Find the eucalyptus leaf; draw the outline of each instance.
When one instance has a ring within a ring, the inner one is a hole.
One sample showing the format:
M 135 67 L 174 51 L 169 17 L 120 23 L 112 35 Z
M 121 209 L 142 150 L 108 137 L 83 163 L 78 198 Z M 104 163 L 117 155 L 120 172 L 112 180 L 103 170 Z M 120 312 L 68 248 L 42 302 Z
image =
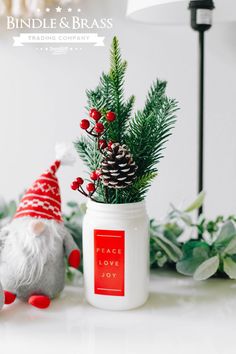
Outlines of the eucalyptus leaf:
M 226 222 L 225 223 L 222 227 L 218 236 L 214 244 L 215 248 L 221 251 L 224 250 L 231 241 L 236 235 L 236 229 L 234 224 L 231 220 Z
M 179 260 L 183 255 L 183 254 L 180 248 L 174 243 L 164 236 L 160 234 L 159 236 L 159 240 L 160 239 L 168 245 L 170 246 L 170 247 L 177 256 Z
M 180 217 L 186 225 L 191 226 L 193 224 L 192 219 L 187 213 L 182 213 L 181 212 Z
M 152 264 L 156 263 L 156 251 L 152 249 L 154 248 L 150 247 L 150 258 L 149 256 L 150 261 L 150 265 L 154 265 Z
M 197 197 L 195 201 L 185 209 L 185 213 L 186 212 L 188 213 L 198 209 L 201 207 L 205 198 L 205 192 L 202 191 Z
M 203 242 L 195 241 L 191 241 L 184 245 L 185 250 L 184 251 L 185 256 L 181 261 L 177 262 L 176 269 L 179 273 L 186 275 L 193 275 L 196 270 L 203 262 L 209 258 L 209 251 L 210 249 L 208 245 Z
M 230 220 L 228 221 L 226 221 L 222 227 L 220 232 L 217 238 L 217 241 L 215 242 L 221 242 L 227 240 L 227 241 L 232 238 L 232 235 L 236 235 L 236 229 L 234 223 Z
M 198 267 L 204 262 L 206 258 L 198 257 L 194 257 L 196 258 L 187 258 L 177 262 L 176 266 L 176 270 L 180 273 L 184 275 L 192 276 Z
M 236 237 L 234 237 L 229 243 L 226 247 L 223 252 L 223 254 L 226 254 L 231 255 L 236 254 Z
M 210 248 L 207 244 L 208 247 L 207 248 L 204 244 L 199 247 L 195 247 L 193 250 L 193 258 L 199 258 L 201 257 L 204 261 L 204 259 L 208 259 L 209 258 L 209 254 Z
M 163 255 L 159 257 L 157 255 L 156 260 L 159 267 L 163 267 L 166 263 L 168 260 L 167 256 L 164 254 Z
M 154 239 L 156 243 L 166 254 L 172 262 L 176 262 L 178 261 L 180 257 L 180 253 L 176 253 L 176 251 L 172 244 L 170 247 L 170 244 L 166 243 L 163 239 L 164 238 L 160 239 L 160 235 L 157 235 L 159 236 L 154 238 Z M 182 252 L 180 250 L 181 254 L 182 256 Z M 176 247 L 175 244 L 174 246 Z
M 225 259 L 224 257 L 223 264 L 224 272 L 230 277 L 228 278 L 235 279 L 236 279 L 236 264 L 230 257 L 226 257 Z
M 75 208 L 79 207 L 78 203 L 74 201 L 69 201 L 68 203 L 67 201 L 67 206 L 71 208 Z
M 194 252 L 196 252 L 196 249 L 201 248 L 205 249 L 208 253 L 210 248 L 209 245 L 205 242 L 203 241 L 191 240 L 189 241 L 188 241 L 183 245 L 182 250 L 185 258 L 193 257 Z
M 196 270 L 193 277 L 194 277 L 195 280 L 204 280 L 209 278 L 213 275 L 215 274 L 218 269 L 219 265 L 219 256 L 217 255 L 215 256 L 210 258 L 203 262 Z
M 164 228 L 163 233 L 165 237 L 166 237 L 174 243 L 178 245 L 179 244 L 177 240 L 177 239 L 183 232 L 183 228 L 181 228 L 178 224 L 174 222 L 175 223 L 168 223 L 164 225 Z

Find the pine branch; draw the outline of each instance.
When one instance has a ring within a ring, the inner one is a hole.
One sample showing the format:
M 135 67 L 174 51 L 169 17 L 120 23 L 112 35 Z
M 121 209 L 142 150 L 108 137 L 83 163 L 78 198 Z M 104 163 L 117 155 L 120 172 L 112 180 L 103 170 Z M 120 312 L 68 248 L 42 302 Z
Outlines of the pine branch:
M 152 171 L 149 172 L 141 176 L 136 179 L 132 186 L 125 190 L 126 195 L 124 197 L 126 203 L 131 202 L 137 202 L 142 201 L 145 197 L 147 192 L 150 187 L 153 180 L 157 175 L 157 173 Z
M 143 111 L 143 113 L 145 116 L 149 116 L 153 111 L 156 112 L 160 109 L 161 109 L 163 100 L 165 97 L 165 92 L 167 84 L 165 81 L 161 81 L 157 79 L 152 85 L 148 93 L 147 97 Z
M 112 43 L 111 52 L 111 67 L 109 75 L 110 81 L 110 94 L 112 98 L 114 112 L 116 112 L 116 120 L 113 125 L 112 129 L 113 130 L 109 132 L 108 137 L 111 140 L 122 143 L 122 139 L 124 131 L 124 126 L 126 121 L 129 117 L 133 106 L 133 99 L 132 97 L 125 107 L 124 91 L 125 75 L 127 66 L 127 62 L 122 60 L 118 40 L 115 36 Z
M 90 171 L 94 171 L 95 170 L 99 167 L 101 160 L 101 156 L 95 145 L 93 141 L 83 137 L 79 139 L 74 143 L 74 144 L 77 151 L 79 155 L 82 160 L 86 165 Z
M 177 106 L 175 101 L 166 97 L 164 93 L 166 83 L 157 81 L 152 87 L 150 91 L 143 111 L 138 112 L 131 121 L 125 138 L 125 142 L 130 149 L 138 168 L 137 175 L 141 176 L 150 171 L 156 172 L 158 170 L 155 166 L 163 156 L 162 151 L 164 148 L 175 122 L 176 118 L 175 114 Z

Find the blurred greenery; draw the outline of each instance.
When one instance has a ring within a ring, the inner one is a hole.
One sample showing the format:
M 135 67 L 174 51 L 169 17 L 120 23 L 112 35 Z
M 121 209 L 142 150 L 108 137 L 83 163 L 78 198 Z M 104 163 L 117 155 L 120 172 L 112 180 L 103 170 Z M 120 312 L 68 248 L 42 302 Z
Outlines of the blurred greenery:
M 172 205 L 164 220 L 158 222 L 154 219 L 150 220 L 150 268 L 165 267 L 175 269 L 182 274 L 193 277 L 197 280 L 203 280 L 216 275 L 236 279 L 236 216 L 232 215 L 228 217 L 219 216 L 212 220 L 208 220 L 202 214 L 195 222 L 197 209 L 202 205 L 204 198 L 204 193 L 201 193 L 191 205 L 181 210 Z M 73 201 L 66 203 L 66 211 L 63 215 L 65 226 L 70 232 L 82 253 L 82 224 L 86 209 L 85 204 L 79 204 Z M 6 202 L 0 198 L 0 228 L 10 221 L 16 210 L 16 201 Z M 75 273 L 67 264 L 66 271 L 67 279 L 73 280 Z M 82 261 L 79 270 L 83 273 L 83 254 Z

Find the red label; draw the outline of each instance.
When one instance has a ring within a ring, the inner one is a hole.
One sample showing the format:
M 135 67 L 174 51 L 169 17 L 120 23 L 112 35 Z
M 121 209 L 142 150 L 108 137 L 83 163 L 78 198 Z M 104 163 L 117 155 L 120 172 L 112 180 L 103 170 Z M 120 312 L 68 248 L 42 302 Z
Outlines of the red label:
M 95 294 L 109 295 L 116 296 L 125 296 L 124 283 L 124 268 L 125 246 L 125 232 L 117 230 L 94 230 L 94 290 Z

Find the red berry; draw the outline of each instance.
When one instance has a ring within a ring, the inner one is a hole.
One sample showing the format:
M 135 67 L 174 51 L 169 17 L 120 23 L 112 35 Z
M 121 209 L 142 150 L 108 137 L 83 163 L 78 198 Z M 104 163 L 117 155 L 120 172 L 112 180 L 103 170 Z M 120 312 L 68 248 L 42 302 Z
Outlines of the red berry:
M 76 182 L 80 185 L 79 186 L 83 184 L 84 182 L 84 181 L 81 177 L 77 177 L 79 178 L 76 178 Z
M 94 111 L 95 112 L 98 111 L 94 108 L 91 108 L 89 112 L 89 115 L 92 119 L 92 115 Z
M 109 141 L 107 147 L 108 145 L 108 149 L 111 149 L 111 145 L 112 146 L 114 142 L 113 141 Z
M 107 143 L 106 140 L 102 139 L 100 139 L 98 143 L 100 148 L 101 149 L 105 149 L 107 147 Z
M 99 123 L 96 123 L 94 127 L 95 131 L 99 134 L 103 133 L 104 129 L 104 125 L 103 124 L 98 122 Z
M 97 171 L 93 171 L 90 175 L 90 178 L 95 181 L 99 179 L 99 173 L 98 175 Z
M 116 118 L 116 114 L 113 112 L 111 111 L 107 113 L 106 116 L 107 121 L 111 122 L 115 120 Z
M 82 119 L 80 123 L 80 127 L 85 130 L 87 130 L 89 128 L 90 124 L 88 120 L 86 119 Z
M 73 190 L 77 190 L 79 187 L 79 185 L 77 181 L 73 181 L 71 185 L 71 189 Z
M 87 191 L 90 193 L 94 192 L 95 191 L 95 187 L 94 183 L 88 183 L 86 187 Z
M 90 117 L 94 119 L 96 122 L 100 119 L 102 115 L 99 111 L 94 108 L 90 110 L 89 113 Z

